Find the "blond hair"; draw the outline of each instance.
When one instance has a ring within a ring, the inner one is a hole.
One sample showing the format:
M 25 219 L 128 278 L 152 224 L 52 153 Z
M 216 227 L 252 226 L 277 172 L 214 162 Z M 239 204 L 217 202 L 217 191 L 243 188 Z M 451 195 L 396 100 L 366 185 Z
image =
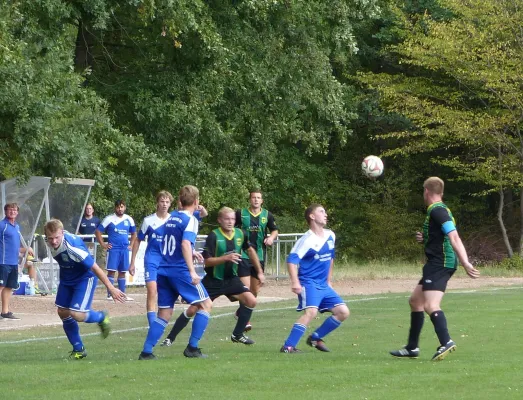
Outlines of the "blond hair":
M 45 235 L 51 234 L 55 233 L 60 230 L 63 230 L 63 225 L 61 221 L 57 219 L 51 219 L 46 223 L 44 227 L 44 231 Z
M 173 199 L 174 199 L 172 195 L 168 191 L 164 190 L 160 191 L 159 191 L 156 196 L 156 202 L 160 201 L 163 198 L 167 198 L 172 204 Z
M 179 192 L 179 201 L 182 207 L 185 207 L 193 205 L 199 198 L 199 189 L 194 186 L 190 185 L 186 185 L 181 188 Z
M 225 214 L 234 213 L 236 212 L 231 208 L 225 206 L 221 208 L 220 209 L 218 212 L 218 218 L 220 218 L 224 216 Z
M 424 182 L 423 187 L 433 194 L 440 195 L 442 196 L 444 191 L 444 181 L 438 177 L 428 177 Z

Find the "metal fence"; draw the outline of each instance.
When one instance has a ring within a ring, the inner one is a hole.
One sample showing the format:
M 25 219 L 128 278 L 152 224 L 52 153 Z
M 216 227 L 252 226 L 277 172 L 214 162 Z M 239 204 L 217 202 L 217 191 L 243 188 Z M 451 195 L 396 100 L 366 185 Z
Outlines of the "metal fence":
M 265 264 L 265 273 L 266 277 L 276 279 L 284 278 L 288 276 L 285 260 L 287 256 L 296 242 L 304 234 L 300 233 L 290 233 L 288 234 L 279 234 L 273 245 L 267 248 Z M 59 276 L 59 268 L 56 262 L 50 258 L 50 254 L 45 247 L 45 242 L 43 237 L 36 235 L 32 242 L 32 246 L 36 255 L 48 254 L 46 257 L 38 257 L 42 260 L 34 263 L 37 268 L 38 287 L 49 292 L 56 292 Z M 94 235 L 76 235 L 84 239 L 91 253 L 99 265 L 105 267 L 105 255 L 96 239 Z M 195 245 L 196 250 L 203 248 L 207 235 L 198 235 Z M 102 237 L 106 239 L 106 234 Z M 44 249 L 40 248 L 44 245 Z

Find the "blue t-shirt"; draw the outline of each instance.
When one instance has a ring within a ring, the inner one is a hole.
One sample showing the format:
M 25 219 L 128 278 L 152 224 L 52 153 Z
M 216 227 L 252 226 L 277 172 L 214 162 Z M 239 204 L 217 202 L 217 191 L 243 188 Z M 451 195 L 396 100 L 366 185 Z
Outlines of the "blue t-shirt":
M 97 229 L 102 233 L 106 232 L 108 236 L 107 241 L 113 246 L 108 251 L 127 249 L 129 245 L 128 235 L 137 232 L 133 218 L 126 214 L 119 218 L 116 214 L 112 214 L 104 218 L 104 219 Z
M 17 266 L 18 264 L 18 257 L 21 245 L 20 235 L 20 228 L 17 223 L 11 224 L 7 218 L 4 218 L 0 223 L 0 264 L 4 265 Z
M 298 277 L 301 283 L 312 283 L 320 287 L 327 285 L 331 262 L 335 257 L 335 235 L 332 231 L 325 229 L 323 238 L 318 236 L 310 230 L 305 233 L 295 244 L 287 258 L 287 262 L 298 265 Z
M 64 233 L 63 240 L 59 248 L 55 250 L 49 246 L 53 258 L 56 260 L 60 267 L 60 284 L 72 285 L 76 284 L 84 279 L 95 276 L 91 269 L 94 264 L 94 260 L 88 251 L 82 239 L 65 231 Z
M 196 240 L 198 229 L 198 222 L 196 218 L 188 212 L 175 210 L 171 214 L 165 225 L 164 234 L 162 245 L 162 258 L 158 272 L 159 275 L 172 276 L 175 271 L 182 269 L 187 272 L 187 265 L 183 256 L 181 244 L 183 240 L 189 240 L 193 247 Z
M 80 223 L 80 225 L 78 229 L 78 233 L 82 235 L 94 234 L 96 229 L 99 225 L 101 221 L 98 217 L 94 216 L 93 216 L 89 219 L 83 217 Z
M 138 239 L 142 241 L 147 238 L 147 245 L 144 258 L 144 264 L 149 267 L 158 267 L 162 258 L 162 244 L 166 222 L 170 216 L 169 214 L 167 219 L 160 219 L 155 213 L 145 218 L 137 235 Z

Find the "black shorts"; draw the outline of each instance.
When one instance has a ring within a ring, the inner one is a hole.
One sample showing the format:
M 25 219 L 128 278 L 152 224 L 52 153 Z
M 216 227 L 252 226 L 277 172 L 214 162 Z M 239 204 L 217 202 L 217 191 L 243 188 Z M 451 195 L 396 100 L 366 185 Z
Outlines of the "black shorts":
M 250 276 L 255 278 L 258 279 L 257 273 L 250 259 L 242 259 L 238 266 L 238 276 L 241 277 Z M 265 265 L 264 261 L 260 261 L 263 273 L 265 270 Z
M 423 274 L 422 278 L 419 282 L 420 285 L 422 285 L 422 290 L 427 291 L 431 290 L 445 292 L 448 282 L 452 276 L 457 270 L 453 268 L 446 268 L 442 266 L 426 263 L 423 268 Z
M 0 264 L 0 287 L 3 287 L 15 289 L 18 288 L 18 265 L 8 265 Z
M 203 285 L 207 291 L 212 301 L 222 295 L 227 296 L 231 302 L 238 300 L 232 296 L 241 294 L 246 292 L 250 292 L 249 288 L 246 287 L 240 279 L 239 277 L 234 277 L 229 279 L 221 280 L 211 277 L 208 274 L 202 281 Z

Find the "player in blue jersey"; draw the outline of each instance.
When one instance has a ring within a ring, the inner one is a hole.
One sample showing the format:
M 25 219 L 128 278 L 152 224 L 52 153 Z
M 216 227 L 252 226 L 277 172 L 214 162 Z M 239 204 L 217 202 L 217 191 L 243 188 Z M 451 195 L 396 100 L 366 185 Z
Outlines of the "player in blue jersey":
M 325 336 L 340 326 L 343 321 L 349 316 L 349 309 L 341 298 L 331 286 L 332 271 L 335 254 L 335 233 L 325 228 L 327 221 L 327 214 L 324 208 L 318 204 L 313 204 L 305 210 L 305 217 L 310 229 L 297 241 L 287 259 L 288 270 L 291 282 L 291 291 L 298 295 L 298 303 L 297 311 L 305 310 L 303 315 L 296 322 L 280 351 L 284 353 L 296 353 L 301 351 L 296 348 L 299 341 L 304 334 L 309 324 L 316 316 L 318 311 L 323 312 L 329 311 L 333 314 L 306 339 L 308 345 L 324 352 L 329 351 L 323 340 Z
M 63 328 L 69 341 L 73 347 L 69 358 L 76 359 L 81 359 L 87 356 L 80 334 L 78 322 L 93 323 L 98 323 L 103 338 L 107 337 L 110 332 L 109 318 L 107 312 L 90 310 L 98 278 L 104 284 L 114 300 L 123 303 L 126 299 L 125 294 L 113 286 L 101 268 L 97 265 L 87 249 L 82 239 L 74 235 L 64 232 L 62 222 L 53 218 L 46 223 L 44 229 L 47 240 L 47 244 L 53 257 L 59 265 L 60 269 L 59 284 L 55 302 L 58 314 L 63 323 Z
M 456 228 L 455 221 L 449 208 L 443 203 L 444 181 L 438 177 L 431 177 L 425 180 L 423 198 L 428 210 L 423 227 L 423 232 L 416 232 L 416 240 L 424 246 L 427 261 L 422 270 L 422 277 L 413 291 L 409 300 L 411 312 L 410 327 L 407 345 L 400 349 L 389 352 L 392 356 L 400 358 L 418 358 L 420 351 L 418 345 L 419 339 L 424 322 L 424 313 L 429 315 L 440 344 L 431 360 L 436 361 L 444 359 L 449 353 L 455 350 L 456 344 L 451 338 L 448 330 L 446 317 L 441 308 L 441 304 L 448 282 L 457 269 L 459 259 L 467 274 L 472 278 L 478 278 L 480 273 L 469 261 L 467 253 Z
M 161 337 L 172 315 L 175 302 L 179 296 L 183 297 L 189 304 L 198 306 L 198 310 L 194 318 L 189 343 L 183 353 L 186 357 L 195 358 L 207 358 L 198 347 L 199 342 L 204 333 L 209 321 L 212 304 L 199 276 L 195 270 L 193 259 L 197 254 L 194 250 L 194 245 L 198 230 L 198 222 L 193 215 L 199 204 L 199 192 L 196 187 L 188 185 L 181 188 L 179 195 L 182 210 L 173 211 L 165 225 L 162 247 L 162 260 L 159 267 L 157 280 L 158 296 L 158 316 L 150 326 L 139 360 L 149 360 L 157 358 L 153 353 L 153 348 Z
M 161 253 L 165 224 L 170 216 L 169 211 L 174 197 L 168 191 L 160 191 L 156 196 L 156 212 L 145 218 L 137 235 L 137 239 L 133 244 L 131 264 L 129 270 L 130 275 L 134 275 L 135 271 L 135 261 L 141 241 L 147 240 L 147 245 L 144 258 L 144 275 L 147 292 L 147 302 L 146 306 L 149 325 L 156 319 L 157 286 L 156 284 L 158 267 L 162 258 Z
M 122 199 L 115 202 L 115 213 L 105 217 L 101 224 L 98 227 L 95 232 L 96 237 L 100 245 L 107 250 L 106 267 L 108 277 L 111 283 L 114 284 L 114 277 L 116 272 L 118 272 L 117 284 L 120 290 L 125 293 L 126 285 L 126 273 L 129 269 L 129 251 L 136 238 L 136 228 L 133 218 L 126 214 L 125 215 L 126 205 Z M 107 243 L 103 242 L 102 233 L 107 233 Z M 131 237 L 131 243 L 130 245 L 128 237 L 130 233 Z M 133 300 L 129 296 L 126 300 Z M 110 299 L 110 293 L 108 293 L 108 299 Z

